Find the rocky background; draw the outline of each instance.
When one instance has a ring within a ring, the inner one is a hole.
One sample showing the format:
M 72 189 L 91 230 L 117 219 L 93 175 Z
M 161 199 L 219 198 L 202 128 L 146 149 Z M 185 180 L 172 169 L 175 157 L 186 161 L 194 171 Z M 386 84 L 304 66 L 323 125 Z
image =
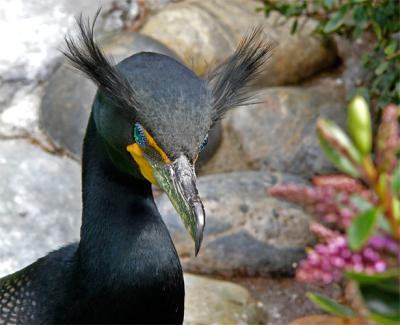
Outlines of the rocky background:
M 37 1 L 3 0 L 0 6 L 0 39 L 3 45 L 0 60 L 0 276 L 16 271 L 50 251 L 79 238 L 81 205 L 80 198 L 80 165 L 81 145 L 92 100 L 96 89 L 93 84 L 67 65 L 60 52 L 65 33 L 74 33 L 74 16 L 82 12 L 91 18 L 99 6 L 103 8 L 97 26 L 98 39 L 106 52 L 118 61 L 136 52 L 151 51 L 167 54 L 191 67 L 202 77 L 210 67 L 221 62 L 234 50 L 242 35 L 252 26 L 262 25 L 266 36 L 275 48 L 262 76 L 254 86 L 260 97 L 260 103 L 232 110 L 212 132 L 198 171 L 199 190 L 207 212 L 207 224 L 202 250 L 197 258 L 193 258 L 193 245 L 166 197 L 155 189 L 159 208 L 170 230 L 186 272 L 187 296 L 186 324 L 286 324 L 299 317 L 319 312 L 305 297 L 305 291 L 323 291 L 335 299 L 343 294 L 339 287 L 318 288 L 298 283 L 290 277 L 296 264 L 314 239 L 308 229 L 310 216 L 292 204 L 265 195 L 267 188 L 278 183 L 306 183 L 311 175 L 329 172 L 331 168 L 320 152 L 315 135 L 315 120 L 322 115 L 343 125 L 346 93 L 358 82 L 361 72 L 357 48 L 363 44 L 349 44 L 341 39 L 322 39 L 310 35 L 316 23 L 308 19 L 300 23 L 301 32 L 291 36 L 290 23 L 284 24 L 284 18 L 273 14 L 267 19 L 257 9 L 262 5 L 256 0 L 189 0 L 181 1 L 159 0 L 43 0 Z

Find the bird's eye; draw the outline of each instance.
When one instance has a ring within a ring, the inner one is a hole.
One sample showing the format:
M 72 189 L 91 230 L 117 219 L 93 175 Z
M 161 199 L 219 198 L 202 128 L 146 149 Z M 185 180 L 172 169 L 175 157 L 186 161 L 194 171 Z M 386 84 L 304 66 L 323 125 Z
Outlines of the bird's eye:
M 147 142 L 146 140 L 146 136 L 145 136 L 143 127 L 138 123 L 135 123 L 134 125 L 133 132 L 133 136 L 135 141 L 139 146 L 143 148 L 145 147 Z
M 200 151 L 202 151 L 204 149 L 208 142 L 208 135 L 207 133 L 206 137 L 205 137 L 203 142 L 200 147 Z

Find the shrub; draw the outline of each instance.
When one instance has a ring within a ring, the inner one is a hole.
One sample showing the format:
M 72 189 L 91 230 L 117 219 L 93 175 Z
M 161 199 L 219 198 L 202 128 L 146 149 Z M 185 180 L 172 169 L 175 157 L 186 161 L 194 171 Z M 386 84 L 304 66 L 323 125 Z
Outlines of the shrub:
M 389 324 L 400 321 L 400 200 L 400 166 L 398 157 L 400 148 L 399 122 L 400 109 L 394 105 L 389 105 L 383 109 L 380 124 L 373 144 L 369 107 L 363 97 L 357 96 L 349 103 L 348 114 L 348 135 L 334 123 L 320 118 L 317 123 L 317 132 L 321 148 L 328 159 L 345 174 L 313 177 L 313 186 L 279 185 L 271 188 L 268 193 L 273 196 L 283 198 L 301 205 L 317 217 L 320 222 L 311 224 L 311 231 L 317 235 L 319 243 L 307 252 L 307 258 L 299 263 L 296 273 L 297 280 L 327 284 L 346 278 L 357 283 L 359 292 L 368 310 L 367 317 L 380 323 Z M 325 297 L 309 293 L 309 298 L 326 310 L 345 317 L 353 317 L 358 313 L 334 302 Z M 371 152 L 374 144 L 375 152 Z
M 288 19 L 292 17 L 292 34 L 299 29 L 299 17 L 304 16 L 310 17 L 318 21 L 315 32 L 322 35 L 338 34 L 353 40 L 360 38 L 364 31 L 371 30 L 375 36 L 375 46 L 371 52 L 364 53 L 362 61 L 367 70 L 371 72 L 364 82 L 364 86 L 354 90 L 352 96 L 356 93 L 378 99 L 378 107 L 382 108 L 390 102 L 400 104 L 400 50 L 399 46 L 400 18 L 400 13 L 398 1 L 392 0 L 351 0 L 343 1 L 339 0 L 287 1 L 263 0 L 263 9 L 267 16 L 273 11 L 279 12 Z

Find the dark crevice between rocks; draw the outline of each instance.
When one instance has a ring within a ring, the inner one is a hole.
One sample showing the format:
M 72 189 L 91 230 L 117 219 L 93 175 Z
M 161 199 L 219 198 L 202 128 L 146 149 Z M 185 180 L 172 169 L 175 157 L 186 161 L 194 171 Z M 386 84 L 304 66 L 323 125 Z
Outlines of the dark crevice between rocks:
M 68 151 L 61 147 L 57 146 L 44 134 L 38 134 L 40 133 L 33 134 L 26 132 L 15 135 L 10 135 L 0 134 L 0 141 L 24 140 L 37 147 L 49 154 L 69 158 L 79 163 L 79 159 L 69 153 Z

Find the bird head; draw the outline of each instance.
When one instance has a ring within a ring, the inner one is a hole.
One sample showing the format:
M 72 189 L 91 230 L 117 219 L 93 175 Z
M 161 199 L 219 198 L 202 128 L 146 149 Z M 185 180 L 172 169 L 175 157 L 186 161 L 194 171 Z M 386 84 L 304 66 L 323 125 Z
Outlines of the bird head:
M 76 39 L 66 37 L 67 49 L 64 53 L 74 67 L 82 71 L 98 85 L 99 89 L 94 102 L 92 112 L 97 130 L 107 144 L 107 150 L 112 161 L 121 170 L 136 177 L 143 178 L 164 190 L 194 241 L 196 256 L 200 248 L 205 224 L 205 211 L 196 187 L 195 163 L 201 150 L 206 146 L 209 130 L 224 114 L 229 108 L 247 104 L 253 99 L 248 90 L 249 83 L 258 75 L 262 66 L 269 56 L 271 46 L 262 39 L 262 32 L 260 28 L 253 29 L 241 42 L 231 57 L 211 71 L 205 79 L 200 78 L 191 70 L 176 60 L 160 54 L 145 52 L 133 55 L 115 65 L 104 54 L 94 39 L 93 30 L 95 19 L 92 24 L 78 17 L 79 33 Z

